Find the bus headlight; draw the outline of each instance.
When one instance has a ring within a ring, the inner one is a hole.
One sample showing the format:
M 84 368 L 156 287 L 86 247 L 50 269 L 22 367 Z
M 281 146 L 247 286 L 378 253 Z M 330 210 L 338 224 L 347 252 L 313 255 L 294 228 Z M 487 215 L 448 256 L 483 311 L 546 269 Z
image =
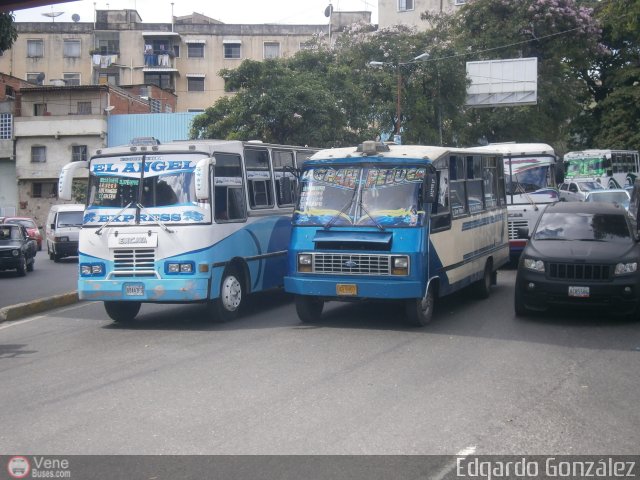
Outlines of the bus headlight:
M 310 254 L 298 254 L 298 270 L 299 272 L 308 273 L 312 272 L 312 255 Z
M 615 270 L 614 274 L 617 275 L 623 275 L 633 273 L 637 271 L 637 262 L 631 262 L 627 263 L 619 263 L 615 266 Z
M 538 272 L 544 273 L 545 271 L 545 266 L 543 261 L 530 258 L 525 258 L 523 263 L 525 268 Z
M 165 274 L 193 274 L 195 270 L 195 262 L 167 262 L 165 265 Z
M 392 258 L 392 275 L 408 275 L 409 271 L 409 260 L 408 256 L 397 256 Z
M 80 276 L 84 277 L 99 276 L 103 276 L 105 272 L 105 265 L 102 263 L 81 263 L 80 266 Z

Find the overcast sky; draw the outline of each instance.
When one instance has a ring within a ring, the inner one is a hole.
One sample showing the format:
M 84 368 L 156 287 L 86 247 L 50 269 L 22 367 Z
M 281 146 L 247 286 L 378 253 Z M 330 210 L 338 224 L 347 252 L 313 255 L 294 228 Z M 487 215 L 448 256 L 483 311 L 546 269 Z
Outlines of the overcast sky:
M 54 21 L 70 22 L 73 14 L 79 14 L 81 22 L 92 22 L 94 18 L 94 8 L 98 10 L 117 9 L 136 9 L 145 23 L 170 23 L 173 3 L 173 15 L 182 16 L 196 12 L 229 24 L 258 24 L 269 23 L 292 24 L 327 24 L 328 20 L 323 13 L 330 2 L 326 0 L 234 0 L 230 1 L 216 0 L 103 0 L 81 0 L 79 1 L 55 4 L 50 6 L 15 11 L 17 22 L 36 21 L 52 21 L 52 18 L 42 15 L 60 12 L 64 13 L 55 17 Z M 377 23 L 377 8 L 378 0 L 331 0 L 335 11 L 372 11 L 372 23 Z

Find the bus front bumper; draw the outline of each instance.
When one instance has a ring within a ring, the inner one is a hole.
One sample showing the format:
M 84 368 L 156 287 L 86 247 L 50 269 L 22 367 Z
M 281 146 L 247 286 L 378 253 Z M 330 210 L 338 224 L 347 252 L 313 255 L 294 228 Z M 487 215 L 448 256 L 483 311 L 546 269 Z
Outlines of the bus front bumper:
M 142 281 L 131 278 L 114 280 L 94 279 L 80 277 L 78 281 L 78 294 L 80 300 L 125 301 L 154 302 L 195 302 L 208 300 L 209 282 L 207 278 L 192 278 L 154 279 L 146 278 Z
M 366 298 L 377 299 L 396 299 L 419 298 L 423 296 L 425 288 L 419 281 L 406 280 L 397 278 L 372 279 L 352 278 L 307 278 L 288 276 L 284 279 L 285 291 L 293 294 L 315 296 L 340 300 L 347 300 L 355 298 L 362 299 Z M 353 287 L 345 287 L 355 285 L 355 295 Z

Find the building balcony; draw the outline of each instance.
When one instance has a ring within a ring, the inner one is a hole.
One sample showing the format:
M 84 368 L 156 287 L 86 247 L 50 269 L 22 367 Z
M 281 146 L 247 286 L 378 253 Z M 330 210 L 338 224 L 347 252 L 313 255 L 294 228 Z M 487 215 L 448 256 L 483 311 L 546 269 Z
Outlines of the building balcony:
M 52 137 L 56 138 L 70 136 L 98 136 L 103 135 L 106 130 L 106 115 L 68 115 L 51 116 L 23 117 L 15 118 L 15 135 L 17 138 L 24 137 Z
M 154 52 L 153 54 L 149 53 L 143 56 L 144 67 L 143 68 L 143 72 L 176 72 L 174 55 L 166 52 Z
M 91 62 L 94 69 L 105 69 L 109 68 L 113 65 L 118 63 L 119 56 L 118 52 L 107 53 L 103 52 L 97 52 L 91 54 Z

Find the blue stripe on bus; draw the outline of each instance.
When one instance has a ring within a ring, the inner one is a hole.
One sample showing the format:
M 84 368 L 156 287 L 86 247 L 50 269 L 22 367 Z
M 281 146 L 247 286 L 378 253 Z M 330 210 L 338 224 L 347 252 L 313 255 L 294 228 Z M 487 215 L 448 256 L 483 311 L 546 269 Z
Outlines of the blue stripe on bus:
M 489 217 L 485 217 L 477 220 L 471 220 L 473 221 L 463 223 L 462 227 L 462 231 L 474 229 L 483 226 L 499 222 L 503 220 L 503 213 L 498 215 L 494 215 Z

